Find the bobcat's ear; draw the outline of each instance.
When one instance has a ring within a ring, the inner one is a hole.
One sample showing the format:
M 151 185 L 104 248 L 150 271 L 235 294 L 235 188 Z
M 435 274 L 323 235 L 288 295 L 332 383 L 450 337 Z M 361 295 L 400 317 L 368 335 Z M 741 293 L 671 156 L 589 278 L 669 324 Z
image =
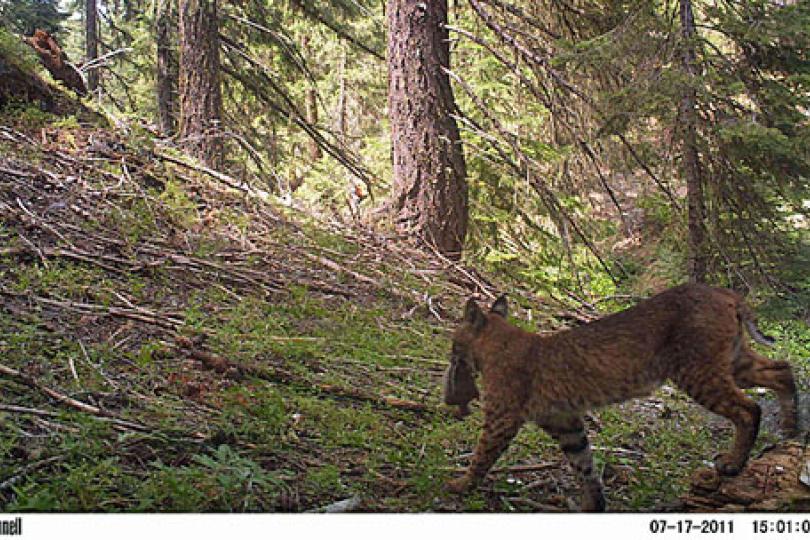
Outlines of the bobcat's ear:
M 475 331 L 481 330 L 485 326 L 487 321 L 485 315 L 474 300 L 471 297 L 467 302 L 465 307 L 463 321 L 466 323 L 471 325 Z
M 508 308 L 506 294 L 502 294 L 492 305 L 489 312 L 499 315 L 504 318 L 507 318 Z

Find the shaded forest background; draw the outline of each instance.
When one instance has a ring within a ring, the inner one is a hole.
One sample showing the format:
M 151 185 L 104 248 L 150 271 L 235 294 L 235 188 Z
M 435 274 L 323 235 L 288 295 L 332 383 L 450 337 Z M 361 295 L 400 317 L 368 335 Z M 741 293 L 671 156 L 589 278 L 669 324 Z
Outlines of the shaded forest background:
M 133 129 L 151 129 L 248 185 L 325 219 L 389 220 L 400 233 L 419 237 L 451 256 L 463 246 L 468 259 L 484 261 L 524 282 L 561 296 L 607 294 L 621 283 L 640 281 L 647 291 L 686 277 L 750 290 L 755 283 L 800 293 L 795 273 L 808 212 L 808 67 L 807 4 L 803 2 L 496 2 L 420 3 L 386 38 L 386 18 L 409 4 L 370 2 L 118 2 L 57 5 L 38 1 L 5 2 L 1 17 L 7 30 L 28 33 L 41 26 L 56 33 L 73 59 L 102 57 L 86 74 L 97 106 L 123 120 L 139 120 Z M 416 67 L 404 84 L 410 103 L 426 103 L 415 81 L 450 79 L 450 87 L 435 110 L 404 109 L 400 118 L 388 119 L 387 70 L 395 74 L 396 40 L 408 24 L 436 29 L 423 43 L 402 46 L 401 55 L 415 55 L 402 65 L 414 65 L 431 41 L 448 46 L 449 58 L 427 58 L 421 76 Z M 443 189 L 441 180 L 416 189 L 403 167 L 434 172 L 445 165 L 403 163 L 404 148 L 418 146 L 423 157 L 442 154 L 439 138 L 459 155 L 451 186 Z M 413 124 L 417 115 L 445 118 L 454 128 L 445 135 L 438 123 L 424 140 L 408 140 L 396 126 Z M 407 199 L 406 192 L 429 191 L 434 213 L 425 202 Z M 455 244 L 438 236 L 456 226 Z
M 0 343 L 10 351 L 3 386 L 14 399 L 0 407 L 13 420 L 0 447 L 8 465 L 0 496 L 10 509 L 299 510 L 317 508 L 343 497 L 364 510 L 568 510 L 572 482 L 543 433 L 520 435 L 493 487 L 460 501 L 443 497 L 442 482 L 465 459 L 476 432 L 436 411 L 449 325 L 470 292 L 487 301 L 505 289 L 516 302 L 518 323 L 541 332 L 581 324 L 683 281 L 700 281 L 741 290 L 759 311 L 763 326 L 781 342 L 773 356 L 792 360 L 802 389 L 806 389 L 810 344 L 810 1 L 778 1 L 404 0 L 150 0 L 0 0 L 0 78 L 19 69 L 49 78 L 21 37 L 40 29 L 51 33 L 83 76 L 86 95 L 58 94 L 59 107 L 44 106 L 53 92 L 15 94 L 11 76 L 1 81 L 0 227 Z M 614 509 L 654 509 L 683 490 L 690 470 L 709 457 L 724 429 L 667 387 L 650 400 L 608 410 L 588 420 Z M 68 396 L 76 400 L 71 414 L 52 410 Z

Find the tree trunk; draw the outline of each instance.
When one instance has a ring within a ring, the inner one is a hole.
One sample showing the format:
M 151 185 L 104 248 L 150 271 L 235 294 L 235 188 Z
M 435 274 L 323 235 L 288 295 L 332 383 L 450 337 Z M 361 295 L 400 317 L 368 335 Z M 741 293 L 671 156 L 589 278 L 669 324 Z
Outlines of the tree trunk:
M 307 89 L 306 110 L 307 121 L 311 126 L 316 126 L 318 122 L 317 95 L 315 88 L 311 87 Z M 310 137 L 307 145 L 310 159 L 316 161 L 322 158 L 322 151 L 315 139 Z
M 223 145 L 220 130 L 222 103 L 220 83 L 219 43 L 217 13 L 217 0 L 180 0 L 179 19 L 180 36 L 179 85 L 180 107 L 180 125 L 179 132 L 181 140 L 191 155 L 195 156 L 209 167 L 218 168 L 223 162 Z
M 175 130 L 175 113 L 176 107 L 175 103 L 177 79 L 178 78 L 177 65 L 173 57 L 171 23 L 171 12 L 172 0 L 158 0 L 156 8 L 156 36 L 157 54 L 156 93 L 159 125 L 162 132 L 167 135 L 173 134 Z
M 132 5 L 135 0 L 124 0 L 124 20 L 128 22 L 132 21 L 133 17 L 134 9 L 137 7 Z
M 307 123 L 312 126 L 316 126 L 318 122 L 317 92 L 311 81 L 306 92 L 305 114 Z M 317 161 L 322 158 L 322 150 L 314 138 L 310 137 L 307 143 L 307 150 L 309 157 L 312 161 Z M 308 57 L 310 53 L 309 44 L 309 35 L 304 35 L 302 42 L 302 52 L 304 56 Z
M 85 6 L 86 10 L 85 17 L 85 50 L 86 62 L 91 62 L 98 58 L 98 39 L 97 30 L 98 26 L 97 19 L 97 4 L 96 0 L 86 0 Z M 99 78 L 97 69 L 92 69 L 87 72 L 87 86 L 89 91 L 92 92 L 98 87 Z
M 452 258 L 460 257 L 466 232 L 468 215 L 468 198 L 465 165 L 458 128 L 451 115 L 456 109 L 448 75 L 442 70 L 449 67 L 449 52 L 448 33 L 444 26 L 447 21 L 447 0 L 427 0 L 420 2 L 401 0 L 387 0 L 388 41 L 387 55 L 388 71 L 388 102 L 392 133 L 393 167 L 394 181 L 392 202 L 399 231 L 416 236 Z
M 688 273 L 690 282 L 705 282 L 707 271 L 707 253 L 705 237 L 705 222 L 706 214 L 704 198 L 704 187 L 698 150 L 696 100 L 696 79 L 697 75 L 696 56 L 694 41 L 696 33 L 691 0 L 680 0 L 680 16 L 683 45 L 682 60 L 686 81 L 682 97 L 680 114 L 683 133 L 682 147 L 683 151 L 682 167 L 686 178 L 688 210 Z
M 339 138 L 342 145 L 347 145 L 347 83 L 346 79 L 347 55 L 345 46 L 341 46 L 341 59 L 339 73 L 339 95 L 338 99 L 337 130 Z

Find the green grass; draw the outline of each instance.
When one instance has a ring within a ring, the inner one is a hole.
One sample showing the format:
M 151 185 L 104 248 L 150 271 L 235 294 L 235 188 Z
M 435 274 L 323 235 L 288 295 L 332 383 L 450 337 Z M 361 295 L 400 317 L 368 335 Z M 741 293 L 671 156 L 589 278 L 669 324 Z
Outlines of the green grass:
M 384 301 L 361 305 L 354 302 L 318 297 L 302 287 L 292 289 L 282 301 L 247 295 L 238 301 L 212 286 L 189 296 L 185 312 L 186 332 L 207 331 L 206 348 L 241 365 L 261 365 L 267 363 L 293 371 L 299 382 L 292 384 L 255 379 L 223 381 L 186 363 L 157 339 L 142 339 L 123 354 L 104 343 L 86 344 L 87 361 L 77 342 L 44 333 L 41 327 L 0 314 L 8 332 L 3 335 L 10 363 L 34 362 L 50 367 L 41 380 L 77 395 L 113 390 L 93 365 L 128 371 L 127 381 L 136 388 L 167 387 L 151 401 L 123 407 L 119 413 L 152 425 L 159 436 L 129 447 L 109 425 L 75 412 L 66 413 L 58 422 L 78 430 L 33 443 L 38 461 L 56 455 L 62 457 L 45 471 L 31 473 L 5 497 L 7 511 L 55 510 L 60 511 L 117 510 L 160 511 L 259 511 L 314 508 L 344 497 L 381 491 L 369 504 L 378 509 L 417 511 L 453 508 L 468 511 L 519 510 L 501 497 L 529 497 L 542 503 L 553 492 L 524 490 L 529 477 L 516 481 L 504 473 L 493 474 L 486 490 L 451 498 L 442 484 L 467 462 L 456 457 L 474 449 L 482 419 L 479 411 L 463 423 L 438 414 L 420 416 L 322 393 L 306 381 L 362 388 L 439 405 L 438 366 L 428 369 L 411 359 L 443 360 L 447 346 L 447 329 L 425 319 L 393 320 Z M 597 411 L 598 427 L 591 435 L 597 465 L 606 471 L 624 471 L 626 478 L 617 484 L 606 478 L 611 509 L 644 510 L 684 492 L 689 474 L 725 446 L 709 429 L 706 415 L 678 393 L 658 395 L 667 413 L 658 418 L 617 407 Z M 125 286 L 139 298 L 147 287 L 142 277 L 110 282 L 94 268 L 61 261 L 44 269 L 33 263 L 29 271 L 16 273 L 18 290 L 34 290 L 79 299 L 92 295 L 96 302 L 113 300 L 93 286 Z M 526 427 L 497 464 L 501 466 L 549 461 L 560 463 L 556 473 L 568 484 L 572 476 L 555 444 L 541 429 Z M 27 461 L 12 456 L 29 443 L 13 428 L 27 429 L 21 417 L 4 415 L 2 476 L 9 476 Z M 784 343 L 775 356 L 800 357 L 806 353 L 803 329 L 792 324 L 763 324 Z M 189 382 L 209 385 L 195 417 L 203 423 L 195 426 L 181 388 Z M 165 442 L 178 432 L 200 431 L 204 438 L 192 445 Z M 0 386 L 18 396 L 25 390 L 0 380 Z M 66 367 L 72 358 L 80 379 L 73 380 Z M 47 406 L 39 396 L 34 405 Z M 351 472 L 360 463 L 363 471 Z
M 0 507 L 5 511 L 298 511 L 314 509 L 344 498 L 361 495 L 366 509 L 381 511 L 525 511 L 529 508 L 505 499 L 526 498 L 543 504 L 561 496 L 576 499 L 578 487 L 556 444 L 540 428 L 526 426 L 496 465 L 549 464 L 542 472 L 494 472 L 481 489 L 464 496 L 448 495 L 443 484 L 468 463 L 484 420 L 478 407 L 466 421 L 453 420 L 440 405 L 440 378 L 448 353 L 453 320 L 439 321 L 401 301 L 396 294 L 404 288 L 427 292 L 451 307 L 463 299 L 451 298 L 439 277 L 431 285 L 385 261 L 368 268 L 362 245 L 309 223 L 271 228 L 261 239 L 298 250 L 309 250 L 388 284 L 389 292 L 358 287 L 350 298 L 324 294 L 295 281 L 283 291 L 274 293 L 232 282 L 216 272 L 184 274 L 169 264 L 121 273 L 64 257 L 0 257 L 0 287 L 16 292 L 0 310 L 1 361 L 74 398 L 103 407 L 115 415 L 147 426 L 146 432 L 117 429 L 109 422 L 71 409 L 18 382 L 0 376 L 1 402 L 53 412 L 51 417 L 0 411 L 0 481 L 24 473 L 10 488 L 0 491 Z M 658 392 L 655 402 L 635 403 L 599 410 L 589 428 L 596 463 L 605 474 L 609 509 L 647 510 L 684 492 L 689 474 L 727 446 L 730 429 L 676 392 Z M 172 180 L 162 193 L 128 194 L 82 223 L 87 234 L 116 235 L 126 241 L 114 255 L 134 261 L 139 249 L 160 241 L 167 251 L 182 243 L 185 253 L 222 265 L 229 263 L 215 255 L 235 246 L 223 235 L 189 232 L 200 223 L 195 199 L 180 180 Z M 32 296 L 118 307 L 125 298 L 138 306 L 170 313 L 183 321 L 177 332 L 202 349 L 253 372 L 239 376 L 207 370 L 182 347 L 173 347 L 175 336 L 161 328 L 102 313 L 84 314 L 35 302 Z M 764 303 L 760 325 L 779 340 L 770 357 L 791 360 L 803 389 L 810 378 L 810 332 L 800 317 L 800 306 Z M 644 280 L 671 279 L 671 269 L 680 264 L 678 250 L 664 244 L 656 254 L 659 262 L 644 275 L 645 264 L 637 264 L 639 291 L 645 291 Z M 428 412 L 416 413 L 328 391 L 329 387 L 357 389 L 372 397 L 392 396 L 428 405 Z M 240 209 L 222 213 L 222 223 L 243 235 L 251 233 L 251 216 Z M 616 289 L 603 272 L 588 280 L 589 291 L 600 296 L 634 289 Z M 539 312 L 529 300 L 513 294 L 516 304 L 533 308 L 535 321 L 515 321 L 535 331 L 539 320 L 556 324 L 551 313 Z M 20 246 L 15 223 L 0 224 L 0 247 Z M 332 285 L 357 286 L 356 280 L 347 274 L 318 274 Z M 273 273 L 254 252 L 244 263 L 246 268 Z M 0 150 L 17 151 L 0 141 Z M 261 371 L 285 376 L 256 376 Z M 622 302 L 603 304 L 618 309 Z M 36 155 L 40 165 L 48 156 Z

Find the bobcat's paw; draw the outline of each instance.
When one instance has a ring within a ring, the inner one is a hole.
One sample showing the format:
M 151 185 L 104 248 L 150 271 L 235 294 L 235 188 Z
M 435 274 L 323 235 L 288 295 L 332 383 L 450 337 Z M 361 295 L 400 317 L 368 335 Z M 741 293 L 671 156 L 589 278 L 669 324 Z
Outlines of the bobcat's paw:
M 581 512 L 604 512 L 606 508 L 606 499 L 601 491 L 589 495 L 583 496 L 581 507 Z
M 729 453 L 718 454 L 714 461 L 715 467 L 719 475 L 728 476 L 734 476 L 740 473 L 745 463 L 745 460 L 740 460 Z
M 459 478 L 451 480 L 446 483 L 446 488 L 449 492 L 457 494 L 463 493 L 469 489 L 471 482 L 467 476 L 464 476 Z
M 459 405 L 457 410 L 455 411 L 454 415 L 456 419 L 461 420 L 471 414 L 471 411 L 468 404 L 462 404 L 464 405 Z

